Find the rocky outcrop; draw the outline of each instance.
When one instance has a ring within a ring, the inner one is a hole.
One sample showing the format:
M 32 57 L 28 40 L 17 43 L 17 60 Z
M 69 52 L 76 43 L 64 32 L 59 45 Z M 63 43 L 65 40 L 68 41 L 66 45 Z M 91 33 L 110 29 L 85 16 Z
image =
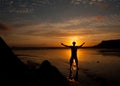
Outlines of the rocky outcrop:
M 9 86 L 7 85 L 12 86 L 69 86 L 69 83 L 66 77 L 65 78 L 56 67 L 52 65 L 51 64 L 50 62 L 46 60 L 40 65 L 38 69 L 32 69 L 21 61 L 13 52 L 9 47 L 4 41 L 1 37 L 0 39 L 0 86 Z
M 14 86 L 20 86 L 23 84 L 21 83 L 25 83 L 28 81 L 26 81 L 28 77 L 28 74 L 29 70 L 25 64 L 18 58 L 17 57 L 9 47 L 4 41 L 1 37 L 0 39 L 0 80 L 2 81 L 0 81 L 2 85 L 0 85 L 1 86 L 7 86 L 6 84 L 10 83 L 9 84 L 9 85 Z
M 98 48 L 120 48 L 120 39 L 116 39 L 118 40 L 107 40 L 103 41 L 97 45 L 93 47 Z

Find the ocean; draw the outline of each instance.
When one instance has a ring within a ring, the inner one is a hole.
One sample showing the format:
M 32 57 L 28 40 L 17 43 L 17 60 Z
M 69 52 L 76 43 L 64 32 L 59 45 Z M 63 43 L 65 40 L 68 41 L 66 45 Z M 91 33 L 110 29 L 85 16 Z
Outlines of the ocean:
M 101 50 L 99 49 L 78 49 L 77 54 L 78 59 L 79 63 L 78 78 L 78 82 L 84 86 L 89 84 L 90 85 L 95 86 L 104 82 L 104 83 L 111 84 L 110 86 L 117 86 L 119 84 L 120 86 L 120 52 L 101 52 Z M 26 62 L 31 61 L 35 63 L 40 64 L 45 60 L 49 60 L 51 63 L 53 65 L 57 67 L 61 73 L 67 77 L 68 77 L 70 72 L 69 69 L 69 61 L 71 54 L 71 53 L 70 49 L 39 49 L 35 50 L 35 49 L 33 50 L 13 50 L 16 55 L 25 63 L 28 63 Z M 96 84 L 97 81 L 97 85 Z

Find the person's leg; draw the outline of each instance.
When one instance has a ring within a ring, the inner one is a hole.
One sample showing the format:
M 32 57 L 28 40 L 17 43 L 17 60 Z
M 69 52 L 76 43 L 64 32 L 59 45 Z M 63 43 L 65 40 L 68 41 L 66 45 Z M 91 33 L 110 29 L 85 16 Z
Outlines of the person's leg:
M 78 81 L 78 70 L 76 70 L 76 74 L 74 79 L 77 81 Z
M 78 69 L 79 69 L 78 66 L 78 60 L 76 56 L 75 60 L 77 68 Z
M 72 79 L 72 70 L 70 70 L 69 77 L 69 79 Z
M 71 56 L 70 61 L 70 71 L 73 63 L 73 58 Z

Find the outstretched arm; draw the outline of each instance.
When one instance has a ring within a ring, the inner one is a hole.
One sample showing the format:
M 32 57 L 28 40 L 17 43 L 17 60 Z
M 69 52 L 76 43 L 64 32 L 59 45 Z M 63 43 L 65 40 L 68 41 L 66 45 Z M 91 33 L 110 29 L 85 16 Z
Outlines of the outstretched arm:
M 86 42 L 83 43 L 79 46 L 77 47 L 82 47 L 85 43 Z
M 70 47 L 69 46 L 62 43 L 60 44 L 64 46 L 66 47 Z

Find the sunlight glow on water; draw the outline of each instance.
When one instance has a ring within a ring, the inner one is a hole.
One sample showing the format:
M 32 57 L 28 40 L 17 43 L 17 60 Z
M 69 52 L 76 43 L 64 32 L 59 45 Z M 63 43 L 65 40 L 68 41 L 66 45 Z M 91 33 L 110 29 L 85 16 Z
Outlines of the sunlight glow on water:
M 112 78 L 116 79 L 120 77 L 119 75 L 120 71 L 120 66 L 119 68 L 120 62 L 120 55 L 117 53 L 113 53 L 112 55 L 110 51 L 110 53 L 102 53 L 97 50 L 93 49 L 79 49 L 77 54 L 79 63 L 79 68 L 84 70 L 89 70 L 90 72 L 94 72 L 105 77 L 105 76 L 112 79 Z M 48 60 L 54 65 L 64 74 L 67 76 L 68 74 L 69 64 L 69 60 L 71 56 L 71 52 L 70 49 L 47 49 L 45 50 L 18 50 L 14 51 L 22 61 L 26 63 L 29 60 L 35 62 L 39 64 L 45 60 Z M 80 70 L 79 72 L 81 72 Z
M 70 49 L 49 49 L 47 50 L 18 50 L 14 51 L 19 57 L 21 60 L 32 60 L 39 63 L 46 59 L 51 60 L 65 62 L 67 61 L 68 63 L 71 56 L 71 52 Z M 80 64 L 80 62 L 89 62 L 91 63 L 96 62 L 99 60 L 102 62 L 108 63 L 112 63 L 116 62 L 116 63 L 120 61 L 120 57 L 119 59 L 120 56 L 114 55 L 105 54 L 101 53 L 96 50 L 88 49 L 78 49 L 77 56 Z

